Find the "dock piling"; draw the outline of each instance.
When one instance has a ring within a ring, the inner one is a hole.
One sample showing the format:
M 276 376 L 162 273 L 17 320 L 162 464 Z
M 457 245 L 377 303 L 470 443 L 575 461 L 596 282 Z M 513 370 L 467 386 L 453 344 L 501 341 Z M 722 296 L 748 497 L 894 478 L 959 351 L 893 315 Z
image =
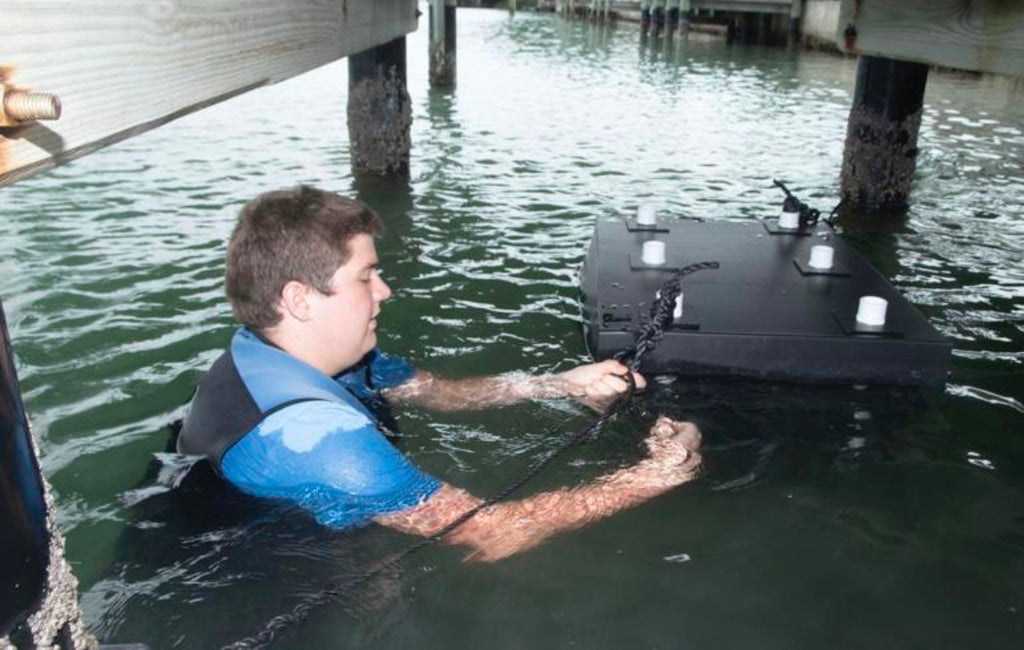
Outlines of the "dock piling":
M 655 30 L 660 33 L 664 29 L 666 16 L 665 15 L 665 10 L 666 0 L 654 0 L 653 3 L 654 6 L 652 10 L 652 20 Z
M 803 4 L 802 0 L 793 0 L 790 8 L 790 12 L 788 22 L 787 44 L 791 45 L 799 45 L 801 40 L 801 21 L 803 9 Z
M 679 0 L 679 28 L 682 33 L 689 29 L 690 23 L 694 12 L 690 0 Z
M 666 18 L 667 28 L 670 33 L 676 30 L 679 24 L 680 8 L 681 3 L 676 0 L 669 0 L 669 5 Z
M 642 0 L 640 4 L 641 28 L 645 33 L 651 26 L 651 0 Z
M 48 560 L 46 552 L 47 534 L 45 523 L 45 506 L 37 459 L 32 451 L 4 315 L 0 305 L 0 451 L 0 514 L 5 525 L 0 528 L 0 540 L 5 551 L 0 556 L 0 565 L 4 579 L 0 585 L 0 632 L 5 633 L 27 618 L 44 587 Z
M 351 55 L 348 60 L 349 66 L 348 127 L 353 171 L 379 176 L 405 175 L 409 172 L 411 105 L 406 83 L 406 44 L 404 36 L 382 45 Z
M 454 88 L 456 81 L 456 0 L 431 0 L 429 10 L 430 69 L 429 76 L 431 86 L 438 88 Z
M 85 631 L 77 599 L 77 583 L 64 557 L 64 542 L 56 523 L 53 502 L 40 469 L 20 391 L 5 315 L 0 303 L 0 520 L 3 524 L 0 528 L 0 574 L 4 579 L 0 581 L 0 648 L 60 647 L 69 650 L 93 650 L 97 642 Z
M 908 200 L 918 152 L 917 143 L 928 71 L 928 65 L 863 55 L 859 61 L 852 107 L 850 113 L 840 183 L 841 196 L 849 203 L 876 207 L 904 205 Z

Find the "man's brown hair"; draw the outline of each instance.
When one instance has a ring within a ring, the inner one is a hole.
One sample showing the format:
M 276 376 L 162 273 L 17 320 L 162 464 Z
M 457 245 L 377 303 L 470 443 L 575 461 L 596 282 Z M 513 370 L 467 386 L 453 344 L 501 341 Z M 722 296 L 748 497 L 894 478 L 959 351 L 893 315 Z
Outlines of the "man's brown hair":
M 361 202 L 311 187 L 300 186 L 295 188 L 268 192 L 255 197 L 243 207 L 228 246 L 226 266 L 226 292 L 236 319 L 252 329 L 259 330 L 276 325 L 282 319 L 278 309 L 282 290 L 289 281 L 297 281 L 310 286 L 324 294 L 331 294 L 330 281 L 336 270 L 350 259 L 349 241 L 357 234 L 382 235 L 383 226 L 378 215 Z

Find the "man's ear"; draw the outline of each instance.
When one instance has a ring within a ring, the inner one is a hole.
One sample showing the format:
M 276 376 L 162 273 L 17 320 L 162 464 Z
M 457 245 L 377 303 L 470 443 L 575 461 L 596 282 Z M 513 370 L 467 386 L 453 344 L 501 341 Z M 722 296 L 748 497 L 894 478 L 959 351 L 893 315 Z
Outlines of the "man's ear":
M 310 292 L 314 290 L 307 285 L 294 280 L 287 283 L 282 290 L 279 306 L 284 316 L 288 316 L 301 322 L 307 322 L 311 317 L 311 305 L 309 299 Z

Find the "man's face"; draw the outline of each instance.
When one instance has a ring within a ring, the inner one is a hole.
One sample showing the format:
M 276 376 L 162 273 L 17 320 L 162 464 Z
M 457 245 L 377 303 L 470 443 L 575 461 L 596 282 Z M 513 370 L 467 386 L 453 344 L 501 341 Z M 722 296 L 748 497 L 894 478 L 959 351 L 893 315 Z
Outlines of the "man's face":
M 310 292 L 310 319 L 312 335 L 316 338 L 317 348 L 323 359 L 323 367 L 334 369 L 333 375 L 354 365 L 376 345 L 376 318 L 380 311 L 380 303 L 390 297 L 391 291 L 378 273 L 378 260 L 373 238 L 366 234 L 358 234 L 349 241 L 348 248 L 351 255 L 348 261 L 336 270 L 331 280 L 332 295 L 324 295 L 314 290 Z

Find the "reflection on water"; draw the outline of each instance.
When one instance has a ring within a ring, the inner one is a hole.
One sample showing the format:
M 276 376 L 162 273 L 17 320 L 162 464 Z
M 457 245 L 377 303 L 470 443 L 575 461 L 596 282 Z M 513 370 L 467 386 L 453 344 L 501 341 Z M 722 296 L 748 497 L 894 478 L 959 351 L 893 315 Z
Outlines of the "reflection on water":
M 233 331 L 221 286 L 224 244 L 239 205 L 259 191 L 305 182 L 354 195 L 380 210 L 389 231 L 380 245 L 385 277 L 397 291 L 381 318 L 386 347 L 429 369 L 450 375 L 563 369 L 583 359 L 575 277 L 596 217 L 631 212 L 640 201 L 655 200 L 668 215 L 747 220 L 775 212 L 780 196 L 770 179 L 782 178 L 805 200 L 826 212 L 834 203 L 856 61 L 819 54 L 679 38 L 642 40 L 634 27 L 609 28 L 551 17 L 462 10 L 458 90 L 432 93 L 426 85 L 426 35 L 410 36 L 410 88 L 415 108 L 412 180 L 397 183 L 350 177 L 345 129 L 344 62 L 236 99 L 3 191 L 0 282 L 24 390 L 59 506 L 88 621 L 105 641 L 145 641 L 155 648 L 211 647 L 247 635 L 327 582 L 343 580 L 409 543 L 397 533 L 371 528 L 343 535 L 318 528 L 301 513 L 245 498 L 198 471 L 186 475 L 166 451 L 167 428 Z M 951 381 L 944 390 L 804 386 L 713 380 L 659 380 L 633 413 L 530 484 L 526 491 L 577 484 L 641 457 L 641 431 L 657 412 L 695 421 L 705 430 L 704 480 L 632 511 L 494 566 L 463 565 L 452 550 L 432 547 L 395 574 L 319 612 L 280 647 L 877 647 L 1013 647 L 1022 630 L 1024 555 L 1024 270 L 1024 89 L 967 75 L 931 73 L 912 206 L 896 219 L 844 212 L 842 230 L 955 344 Z M 494 493 L 594 416 L 575 403 L 547 402 L 480 413 L 398 412 L 402 449 L 426 470 L 481 495 Z M 281 123 L 297 99 L 302 98 L 302 118 Z

